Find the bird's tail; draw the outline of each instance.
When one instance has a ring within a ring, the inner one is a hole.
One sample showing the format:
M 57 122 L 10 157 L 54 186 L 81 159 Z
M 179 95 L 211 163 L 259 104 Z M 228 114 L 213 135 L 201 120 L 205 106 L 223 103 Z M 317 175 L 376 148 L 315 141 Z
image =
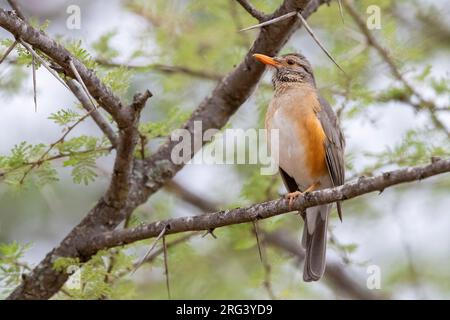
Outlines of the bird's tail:
M 327 233 L 328 217 L 331 205 L 323 205 L 321 206 L 313 207 L 306 210 L 304 227 L 302 241 L 302 245 L 306 252 L 303 276 L 303 280 L 307 282 L 319 280 L 322 276 L 324 274 L 326 262 L 326 253 Z

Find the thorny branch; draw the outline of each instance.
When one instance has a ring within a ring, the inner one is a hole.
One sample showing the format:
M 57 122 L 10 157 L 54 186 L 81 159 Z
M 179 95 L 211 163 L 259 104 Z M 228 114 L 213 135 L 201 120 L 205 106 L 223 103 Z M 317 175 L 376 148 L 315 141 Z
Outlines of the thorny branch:
M 165 235 L 191 231 L 210 230 L 225 226 L 249 222 L 268 218 L 293 211 L 302 211 L 309 207 L 341 201 L 357 197 L 375 191 L 382 191 L 394 185 L 421 180 L 439 174 L 450 172 L 450 159 L 434 159 L 430 165 L 410 167 L 387 172 L 373 177 L 362 177 L 338 187 L 315 191 L 298 198 L 289 207 L 289 201 L 284 198 L 256 204 L 244 208 L 240 208 L 191 217 L 176 218 L 155 222 L 130 229 L 117 230 L 95 235 L 78 249 L 87 253 L 98 250 L 126 244 L 154 237 L 161 233 L 164 228 L 166 229 Z
M 337 188 L 318 191 L 306 195 L 296 201 L 291 209 L 287 207 L 283 208 L 284 199 L 271 201 L 251 206 L 247 208 L 237 209 L 192 217 L 172 219 L 157 222 L 121 232 L 122 230 L 112 232 L 95 237 L 90 243 L 102 243 L 107 247 L 128 243 L 154 236 L 160 225 L 164 226 L 162 233 L 176 233 L 187 231 L 209 230 L 222 226 L 246 222 L 253 222 L 257 219 L 264 219 L 279 214 L 286 213 L 293 210 L 301 210 L 308 207 L 340 200 L 348 199 L 374 191 L 379 191 L 400 183 L 421 180 L 431 176 L 450 171 L 450 159 L 444 160 L 433 158 L 431 164 L 427 166 L 402 169 L 384 173 L 378 176 L 370 178 L 361 178 Z M 377 297 L 363 289 L 349 277 L 338 263 L 328 263 L 325 278 L 333 284 L 337 289 L 345 292 L 347 296 L 363 299 L 373 299 Z M 269 233 L 264 233 L 263 241 L 280 248 L 296 256 L 302 261 L 304 258 L 304 253 L 297 243 L 287 239 L 281 232 Z M 212 204 L 205 204 L 201 198 L 194 196 L 188 191 L 177 185 L 176 193 L 186 201 L 204 210 L 209 210 Z M 175 240 L 174 245 L 189 239 L 195 234 L 190 233 L 179 239 Z M 162 253 L 164 249 L 161 249 L 150 257 L 146 257 L 145 262 L 151 261 L 158 255 Z M 275 208 L 281 208 L 278 212 Z M 181 195 L 186 192 L 186 196 Z
M 257 28 L 261 28 L 273 24 L 277 23 L 295 16 L 295 17 L 299 19 L 304 27 L 308 33 L 310 35 L 320 48 L 335 65 L 343 72 L 346 77 L 349 77 L 342 68 L 336 61 L 318 38 L 303 16 L 303 12 L 292 11 L 282 16 L 276 17 L 272 19 L 263 22 L 259 24 L 248 27 L 240 30 L 240 32 L 251 30 Z
M 113 230 L 140 205 L 172 178 L 184 165 L 172 163 L 170 155 L 173 148 L 177 143 L 168 139 L 159 149 L 148 158 L 141 160 L 135 158 L 134 153 L 139 137 L 137 126 L 141 111 L 151 94 L 147 92 L 136 95 L 132 105 L 126 105 L 90 70 L 66 49 L 43 32 L 39 32 L 14 13 L 0 8 L 0 26 L 47 57 L 56 67 L 68 77 L 77 78 L 73 71 L 73 66 L 79 74 L 80 84 L 84 83 L 88 92 L 104 110 L 110 113 L 117 124 L 118 130 L 116 153 L 114 169 L 108 189 L 86 216 L 29 274 L 25 275 L 23 281 L 8 298 L 13 299 L 46 299 L 58 292 L 68 277 L 67 273 L 55 271 L 52 264 L 58 257 L 77 257 L 86 262 L 98 249 L 115 246 L 157 236 L 166 227 L 165 235 L 192 230 L 210 230 L 222 226 L 237 223 L 249 222 L 288 212 L 288 202 L 283 199 L 266 202 L 246 208 L 223 211 L 201 216 L 172 219 L 162 222 L 157 222 L 136 228 Z M 292 19 L 287 19 L 274 25 L 264 27 L 239 65 L 219 82 L 213 91 L 199 106 L 183 127 L 192 133 L 194 121 L 203 120 L 203 131 L 213 128 L 221 128 L 250 95 L 264 72 L 264 67 L 253 60 L 252 54 L 258 52 L 270 55 L 276 55 L 295 30 L 300 27 L 300 21 Z M 450 160 L 438 160 L 428 166 L 402 169 L 372 178 L 363 178 L 340 187 L 314 192 L 298 199 L 294 205 L 295 209 L 347 199 L 369 192 L 386 188 L 394 184 L 422 179 L 437 174 L 450 171 Z M 280 7 L 269 18 L 279 17 L 291 12 L 301 12 L 305 19 L 327 0 L 284 0 Z M 190 158 L 199 150 L 192 150 Z
M 101 107 L 111 114 L 119 130 L 114 169 L 110 184 L 105 193 L 87 215 L 38 265 L 33 271 L 24 277 L 24 282 L 7 298 L 12 299 L 48 299 L 59 290 L 67 279 L 68 274 L 53 269 L 53 262 L 60 257 L 78 257 L 83 261 L 90 259 L 90 254 L 85 254 L 78 250 L 82 243 L 94 235 L 114 229 L 141 204 L 173 177 L 184 165 L 171 162 L 171 151 L 178 142 L 169 140 L 148 158 L 142 160 L 134 158 L 134 151 L 139 135 L 136 128 L 142 103 L 127 106 L 107 87 L 102 83 L 96 75 L 78 60 L 66 49 L 43 32 L 38 31 L 19 18 L 15 13 L 0 9 L 0 26 L 47 56 L 57 70 L 69 77 L 76 78 L 70 66 L 72 62 L 91 95 Z M 204 99 L 192 116 L 183 127 L 192 133 L 194 121 L 202 120 L 204 132 L 211 128 L 221 128 L 250 95 L 264 72 L 264 67 L 253 60 L 252 54 L 258 52 L 274 55 L 280 50 L 294 31 L 301 26 L 297 21 L 285 21 L 274 26 L 268 26 L 257 38 L 241 63 L 218 83 L 211 95 Z M 279 16 L 292 11 L 303 11 L 304 17 L 310 16 L 325 1 L 317 0 L 285 0 L 272 16 Z M 192 150 L 191 157 L 199 150 Z
M 344 270 L 340 264 L 328 262 L 325 275 L 325 279 L 331 283 L 337 290 L 343 292 L 344 295 L 355 299 L 374 299 L 378 297 L 354 281 L 355 277 Z M 282 230 L 277 230 L 279 231 L 269 233 L 264 231 L 261 232 L 262 236 L 262 242 L 293 255 L 297 257 L 299 262 L 303 261 L 305 254 L 298 241 L 290 239 L 288 235 L 289 232 Z M 193 196 L 191 191 L 177 184 L 177 189 L 176 194 L 186 202 L 198 208 L 204 212 L 218 211 L 218 206 L 215 206 L 207 201 L 205 206 L 205 201 L 199 196 Z M 190 239 L 198 233 L 189 233 L 171 242 L 174 246 Z M 150 256 L 147 262 L 150 262 L 163 252 L 161 248 L 159 251 L 155 251 L 151 258 Z M 211 206 L 216 209 L 212 211 Z
M 108 88 L 103 84 L 93 71 L 88 69 L 85 65 L 73 56 L 67 49 L 44 33 L 39 31 L 32 27 L 25 21 L 19 18 L 16 13 L 9 11 L 0 8 L 0 26 L 9 31 L 18 39 L 28 44 L 46 55 L 68 75 L 75 78 L 70 67 L 71 60 L 90 93 L 105 110 L 109 112 L 118 123 L 122 124 L 126 124 L 126 112 L 119 98 Z
M 106 119 L 102 115 L 98 109 L 93 106 L 91 102 L 86 95 L 78 86 L 74 80 L 69 79 L 65 82 L 75 96 L 80 102 L 83 108 L 90 113 L 91 117 L 109 140 L 112 146 L 116 147 L 118 143 L 118 139 L 117 135 Z

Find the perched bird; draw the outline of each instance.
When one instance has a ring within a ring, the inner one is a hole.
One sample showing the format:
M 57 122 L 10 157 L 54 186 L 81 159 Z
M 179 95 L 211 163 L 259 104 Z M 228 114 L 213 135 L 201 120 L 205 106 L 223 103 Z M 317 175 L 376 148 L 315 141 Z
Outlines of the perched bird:
M 304 193 L 344 184 L 345 175 L 344 160 L 344 153 L 345 141 L 339 126 L 336 115 L 326 100 L 319 95 L 311 66 L 307 59 L 301 54 L 292 53 L 277 57 L 271 57 L 260 54 L 253 54 L 254 58 L 265 64 L 274 68 L 274 72 L 272 80 L 274 88 L 274 95 L 268 108 L 265 120 L 265 126 L 269 135 L 271 129 L 278 129 L 279 135 L 278 147 L 279 157 L 279 171 L 289 193 L 285 196 L 290 200 L 290 206 L 295 198 Z M 326 257 L 327 227 L 331 204 L 308 208 L 301 214 L 304 220 L 304 227 L 302 239 L 302 244 L 306 252 L 303 276 L 304 281 L 316 281 L 320 279 L 325 271 Z M 338 201 L 337 206 L 339 216 L 342 221 L 341 205 Z M 270 149 L 270 138 L 268 144 Z

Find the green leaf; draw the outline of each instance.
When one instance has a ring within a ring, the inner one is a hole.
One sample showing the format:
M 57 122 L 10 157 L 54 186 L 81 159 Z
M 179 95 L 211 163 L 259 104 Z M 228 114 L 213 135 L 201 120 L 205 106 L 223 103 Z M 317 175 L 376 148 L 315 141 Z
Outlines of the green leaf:
M 77 121 L 81 118 L 81 115 L 72 110 L 68 109 L 61 109 L 56 112 L 51 114 L 48 118 L 48 119 L 52 120 L 57 124 L 62 126 L 66 126 Z
M 82 41 L 80 40 L 78 41 L 72 41 L 67 44 L 66 45 L 66 49 L 70 52 L 88 68 L 90 69 L 94 69 L 98 65 L 97 64 L 90 54 L 86 49 L 82 48 Z

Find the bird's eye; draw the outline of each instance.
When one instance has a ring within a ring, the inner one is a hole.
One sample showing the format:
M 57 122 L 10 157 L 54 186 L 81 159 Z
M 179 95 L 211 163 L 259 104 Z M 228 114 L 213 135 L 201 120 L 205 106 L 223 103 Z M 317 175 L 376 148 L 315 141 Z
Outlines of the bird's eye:
M 287 61 L 288 65 L 294 65 L 295 63 L 293 60 L 289 59 Z

